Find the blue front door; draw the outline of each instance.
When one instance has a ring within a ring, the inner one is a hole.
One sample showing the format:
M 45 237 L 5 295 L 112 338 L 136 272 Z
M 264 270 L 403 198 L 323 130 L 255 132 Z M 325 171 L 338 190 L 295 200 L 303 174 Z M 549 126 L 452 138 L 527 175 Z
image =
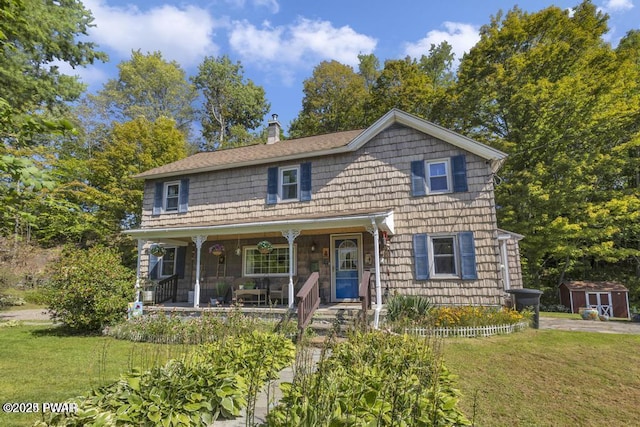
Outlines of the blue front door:
M 337 300 L 358 299 L 358 291 L 360 266 L 358 240 L 355 236 L 352 238 L 337 238 L 334 240 L 335 296 Z

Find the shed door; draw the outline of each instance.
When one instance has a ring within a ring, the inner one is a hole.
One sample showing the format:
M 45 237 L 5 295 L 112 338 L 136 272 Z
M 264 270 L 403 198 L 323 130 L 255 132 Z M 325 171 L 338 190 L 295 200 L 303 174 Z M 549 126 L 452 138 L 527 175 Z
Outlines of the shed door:
M 611 298 L 609 293 L 599 292 L 589 292 L 587 295 L 589 307 L 596 308 L 598 309 L 598 313 L 601 315 L 612 317 L 612 311 Z

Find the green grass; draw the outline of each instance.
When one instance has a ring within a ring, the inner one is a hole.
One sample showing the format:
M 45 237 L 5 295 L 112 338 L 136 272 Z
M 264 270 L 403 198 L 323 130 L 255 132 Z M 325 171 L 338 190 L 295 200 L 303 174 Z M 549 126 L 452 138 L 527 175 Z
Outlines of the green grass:
M 637 408 L 640 401 L 640 335 L 628 335 L 529 329 L 523 332 L 486 338 L 444 340 L 445 363 L 458 377 L 458 388 L 462 391 L 461 408 L 467 416 L 475 419 L 476 426 L 561 426 L 640 425 L 640 413 Z M 63 334 L 61 329 L 41 326 L 0 327 L 0 396 L 4 402 L 59 402 L 87 392 L 94 386 L 115 380 L 131 366 L 149 367 L 184 352 L 187 347 L 134 343 L 98 336 L 71 336 Z M 0 426 L 31 426 L 36 418 L 28 415 L 0 413 Z
M 640 396 L 640 336 L 531 329 L 520 333 L 489 338 L 446 340 L 444 346 L 445 364 L 459 376 L 458 385 L 464 396 L 461 401 L 463 411 L 471 418 L 475 415 L 475 426 L 563 426 L 640 425 L 640 414 L 638 407 Z
M 175 356 L 184 352 L 186 347 L 135 343 L 99 336 L 76 336 L 66 335 L 63 329 L 39 326 L 0 327 L 0 363 L 2 367 L 0 379 L 0 392 L 3 402 L 62 402 L 72 397 L 87 393 L 92 387 L 114 381 L 132 366 L 150 367 L 157 363 L 162 363 L 171 356 Z M 6 414 L 0 411 L 0 426 L 30 426 L 38 417 L 25 414 Z

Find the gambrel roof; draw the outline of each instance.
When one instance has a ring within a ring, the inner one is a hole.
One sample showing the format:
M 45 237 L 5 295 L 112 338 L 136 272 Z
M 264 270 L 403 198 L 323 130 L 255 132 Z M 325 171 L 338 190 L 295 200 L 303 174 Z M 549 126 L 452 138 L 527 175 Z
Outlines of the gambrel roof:
M 347 131 L 282 141 L 272 144 L 260 144 L 210 152 L 202 152 L 163 166 L 146 171 L 134 177 L 144 179 L 153 179 L 263 164 L 350 152 L 357 150 L 386 128 L 395 124 L 400 124 L 440 139 L 466 151 L 473 153 L 491 162 L 493 171 L 496 171 L 506 157 L 505 153 L 435 124 L 397 109 L 392 109 L 367 129 Z

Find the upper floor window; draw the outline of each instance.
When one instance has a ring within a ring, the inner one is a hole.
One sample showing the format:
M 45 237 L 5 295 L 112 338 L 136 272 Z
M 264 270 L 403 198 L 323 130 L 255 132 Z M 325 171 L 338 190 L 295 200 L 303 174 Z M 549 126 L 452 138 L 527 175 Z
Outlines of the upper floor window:
M 424 161 L 424 160 L 411 161 L 411 190 L 413 196 L 423 196 L 429 194 L 437 194 L 455 192 L 464 192 L 468 191 L 466 164 L 466 159 L 465 155 L 458 155 L 450 158 Z
M 187 178 L 178 180 L 165 182 L 159 181 L 155 183 L 155 190 L 152 213 L 154 215 L 159 215 L 163 213 L 176 213 L 174 212 L 185 213 L 188 211 L 189 192 L 189 179 Z
M 280 200 L 299 200 L 299 167 L 288 167 L 286 168 L 280 168 L 280 184 L 279 192 Z
M 165 212 L 178 211 L 179 203 L 180 186 L 180 182 L 170 182 L 164 184 L 164 202 L 163 204 Z
M 431 162 L 427 162 L 427 166 L 428 176 L 427 181 L 428 193 L 441 193 L 450 192 L 451 185 L 450 184 L 450 172 L 449 159 L 441 160 Z
M 267 191 L 266 204 L 275 204 L 281 201 L 307 201 L 311 200 L 311 184 L 312 180 L 311 175 L 311 163 L 307 162 L 299 165 L 295 165 L 282 167 L 270 167 L 267 171 Z

